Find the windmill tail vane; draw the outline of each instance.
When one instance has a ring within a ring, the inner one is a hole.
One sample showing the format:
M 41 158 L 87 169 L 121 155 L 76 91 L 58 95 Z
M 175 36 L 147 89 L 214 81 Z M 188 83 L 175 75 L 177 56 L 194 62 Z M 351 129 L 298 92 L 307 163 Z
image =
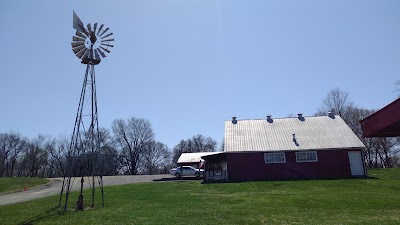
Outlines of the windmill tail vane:
M 76 31 L 75 35 L 73 36 L 71 44 L 72 46 L 72 50 L 77 57 L 82 60 L 82 63 L 87 64 L 91 64 L 96 65 L 100 63 L 101 59 L 106 57 L 111 51 L 113 47 L 114 38 L 112 37 L 113 33 L 109 31 L 109 27 L 105 28 L 104 24 L 100 24 L 99 28 L 97 23 L 94 23 L 93 28 L 90 23 L 85 27 L 83 23 L 73 10 L 73 27 Z

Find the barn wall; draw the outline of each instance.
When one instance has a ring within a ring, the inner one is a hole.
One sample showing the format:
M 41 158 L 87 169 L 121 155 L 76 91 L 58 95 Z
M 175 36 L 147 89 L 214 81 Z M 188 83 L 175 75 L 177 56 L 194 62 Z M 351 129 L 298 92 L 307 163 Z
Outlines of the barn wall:
M 321 151 L 317 151 L 318 162 L 309 162 L 297 163 L 295 152 L 285 152 L 286 163 L 265 164 L 264 159 L 264 152 L 246 153 L 235 153 L 227 154 L 229 180 L 275 180 L 298 179 L 324 179 L 347 178 L 351 177 L 351 173 L 347 150 L 325 150 Z

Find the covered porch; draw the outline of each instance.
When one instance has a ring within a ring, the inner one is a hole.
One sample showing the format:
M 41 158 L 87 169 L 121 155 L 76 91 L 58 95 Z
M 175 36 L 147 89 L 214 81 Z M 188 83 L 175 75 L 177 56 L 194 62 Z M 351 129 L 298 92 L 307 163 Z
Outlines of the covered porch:
M 205 156 L 201 158 L 205 160 L 204 169 L 204 181 L 228 180 L 228 171 L 227 158 L 227 154 L 222 152 L 217 154 Z

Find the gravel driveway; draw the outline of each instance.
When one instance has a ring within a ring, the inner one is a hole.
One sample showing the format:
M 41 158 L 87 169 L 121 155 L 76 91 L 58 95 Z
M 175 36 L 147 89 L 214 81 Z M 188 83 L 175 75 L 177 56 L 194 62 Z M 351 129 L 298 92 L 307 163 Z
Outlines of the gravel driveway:
M 51 181 L 48 184 L 35 187 L 29 190 L 29 186 L 27 191 L 17 192 L 1 195 L 0 196 L 0 205 L 5 205 L 28 201 L 53 195 L 60 194 L 63 178 L 47 178 Z M 174 180 L 172 176 L 168 174 L 164 174 L 160 175 L 135 175 L 113 176 L 103 176 L 103 185 L 106 186 L 127 184 L 134 183 L 150 182 L 159 181 L 170 181 Z M 80 190 L 80 178 L 75 178 L 73 185 L 72 190 Z M 89 183 L 87 178 L 85 178 L 84 183 L 84 189 L 90 188 Z M 98 184 L 96 180 L 96 187 Z

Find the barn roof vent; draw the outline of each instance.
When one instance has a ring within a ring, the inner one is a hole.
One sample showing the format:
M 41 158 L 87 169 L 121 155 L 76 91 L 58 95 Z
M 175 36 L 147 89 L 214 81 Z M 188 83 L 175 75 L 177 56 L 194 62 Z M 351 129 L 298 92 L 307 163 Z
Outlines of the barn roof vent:
M 232 122 L 233 124 L 237 124 L 237 117 L 233 116 L 235 117 L 232 117 Z
M 273 115 L 269 114 L 267 116 L 267 121 L 270 123 L 274 122 L 273 121 L 272 116 Z
M 335 114 L 334 116 L 333 112 L 329 111 L 328 114 L 329 117 L 333 119 L 335 118 Z
M 298 113 L 297 116 L 298 114 L 298 119 L 301 121 L 305 121 L 305 118 L 304 118 L 302 113 Z

